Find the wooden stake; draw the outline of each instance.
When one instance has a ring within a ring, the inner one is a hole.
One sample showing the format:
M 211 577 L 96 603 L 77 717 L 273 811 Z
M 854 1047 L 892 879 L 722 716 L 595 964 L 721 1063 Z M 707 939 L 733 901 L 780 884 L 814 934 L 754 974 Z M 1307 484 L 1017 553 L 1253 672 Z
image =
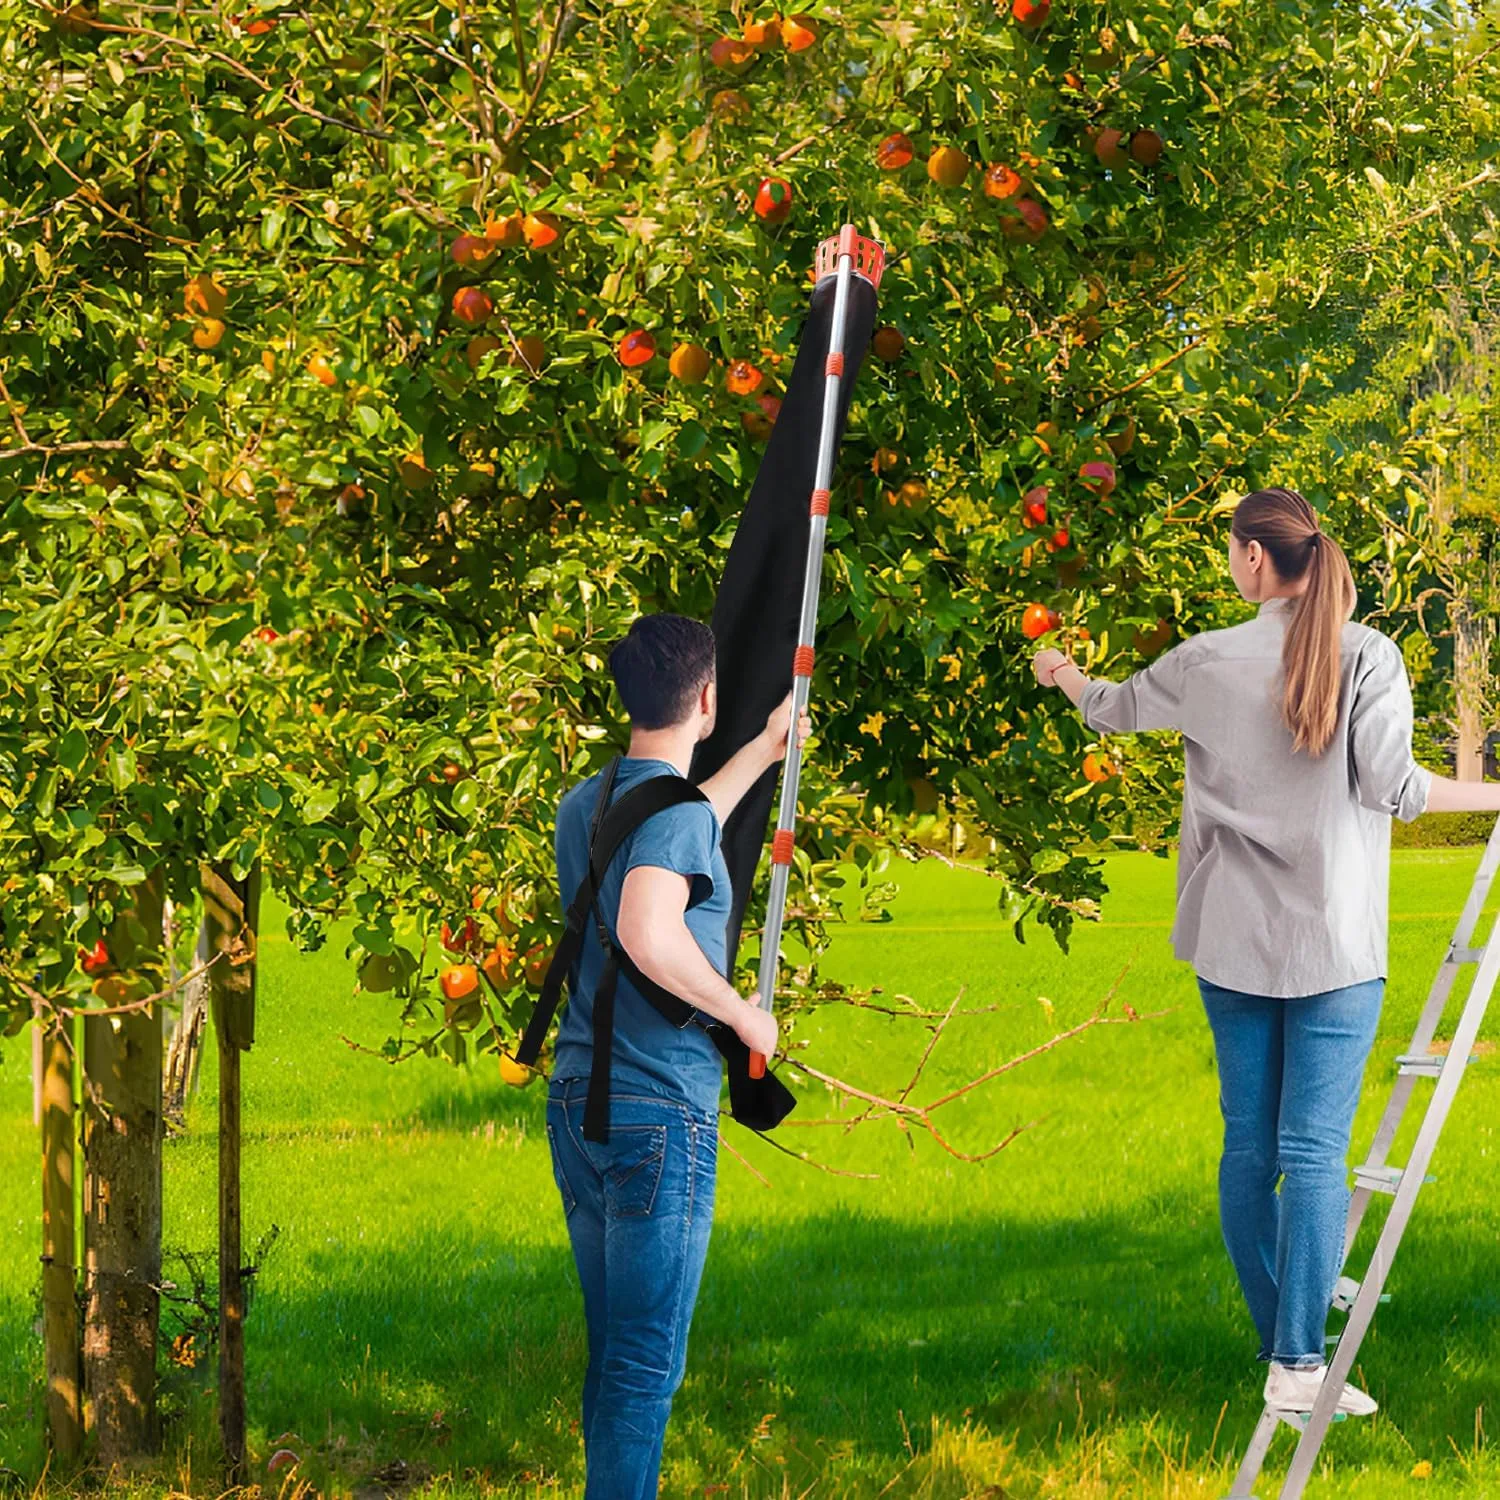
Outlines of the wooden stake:
M 218 958 L 208 973 L 219 1055 L 219 1417 L 226 1483 L 236 1486 L 246 1484 L 246 1387 L 244 1346 L 244 1292 L 242 1270 L 241 1125 L 241 1053 L 253 1043 L 259 892 L 259 869 L 238 881 L 227 866 L 204 867 L 202 874 L 206 927 L 211 955 Z
M 45 1027 L 39 1018 L 34 1030 L 41 1043 L 39 1077 L 41 1108 L 43 1237 L 42 1281 L 47 1423 L 51 1447 L 60 1458 L 74 1459 L 82 1448 L 81 1355 L 75 1252 L 75 1167 L 74 1056 L 66 1020 L 53 1016 Z

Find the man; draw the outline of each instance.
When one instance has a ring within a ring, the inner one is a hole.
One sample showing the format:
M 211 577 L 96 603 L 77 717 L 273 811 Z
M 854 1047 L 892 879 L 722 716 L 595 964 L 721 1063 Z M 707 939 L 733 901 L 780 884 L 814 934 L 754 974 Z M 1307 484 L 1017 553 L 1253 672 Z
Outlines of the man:
M 772 1014 L 740 996 L 725 977 L 730 878 L 720 847 L 721 827 L 741 797 L 784 754 L 790 718 L 790 694 L 757 737 L 700 786 L 708 801 L 687 802 L 659 811 L 627 837 L 600 882 L 596 909 L 614 943 L 646 978 L 692 1006 L 704 1018 L 678 1030 L 644 998 L 621 966 L 615 992 L 607 1144 L 584 1138 L 584 1115 L 593 1058 L 593 997 L 606 957 L 590 921 L 559 1030 L 547 1112 L 549 1145 L 583 1292 L 590 1355 L 582 1400 L 588 1500 L 643 1500 L 656 1496 L 661 1449 L 672 1400 L 684 1373 L 687 1337 L 710 1234 L 716 1172 L 721 1059 L 705 1028 L 712 1021 L 729 1026 L 752 1051 L 771 1057 L 779 1034 Z M 649 777 L 687 775 L 695 745 L 713 731 L 716 715 L 715 642 L 709 627 L 678 615 L 657 614 L 638 618 L 608 660 L 631 727 L 629 750 L 617 767 L 610 805 Z M 590 828 L 601 788 L 598 775 L 570 790 L 558 805 L 556 854 L 561 897 L 569 903 L 587 873 Z M 799 744 L 810 731 L 805 713 L 799 724 Z

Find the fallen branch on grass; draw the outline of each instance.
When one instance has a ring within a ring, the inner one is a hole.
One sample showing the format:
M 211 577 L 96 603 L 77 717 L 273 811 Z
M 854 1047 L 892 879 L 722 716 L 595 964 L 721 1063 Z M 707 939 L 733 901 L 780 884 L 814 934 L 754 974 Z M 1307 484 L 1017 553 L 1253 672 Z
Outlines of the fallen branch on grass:
M 807 1128 L 837 1124 L 847 1132 L 857 1125 L 884 1118 L 892 1118 L 910 1141 L 913 1128 L 923 1130 L 946 1152 L 962 1162 L 980 1162 L 995 1155 L 1040 1121 L 1035 1120 L 1013 1127 L 998 1143 L 978 1153 L 962 1151 L 952 1144 L 933 1120 L 933 1114 L 991 1081 L 1100 1025 L 1132 1024 L 1169 1013 L 1162 1011 L 1142 1015 L 1126 1002 L 1121 1016 L 1108 1015 L 1109 1008 L 1129 967 L 1127 963 L 1090 1017 L 927 1103 L 913 1103 L 910 1099 L 949 1022 L 960 1013 L 958 1007 L 964 993 L 962 987 L 938 1022 L 907 1084 L 892 1098 L 864 1089 L 789 1056 L 784 1063 L 839 1094 L 865 1106 L 853 1119 L 830 1118 L 786 1121 L 786 1125 Z M 801 1160 L 809 1160 L 803 1153 L 787 1152 Z

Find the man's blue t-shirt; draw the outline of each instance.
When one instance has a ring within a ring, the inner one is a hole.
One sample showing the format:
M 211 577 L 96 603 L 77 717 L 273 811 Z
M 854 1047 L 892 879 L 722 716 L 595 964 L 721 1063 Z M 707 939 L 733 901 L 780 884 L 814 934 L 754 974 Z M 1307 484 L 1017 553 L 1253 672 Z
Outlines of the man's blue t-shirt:
M 654 815 L 624 840 L 604 876 L 595 908 L 614 939 L 623 880 L 630 869 L 645 865 L 676 871 L 690 880 L 690 894 L 684 921 L 707 959 L 722 974 L 726 972 L 728 919 L 731 911 L 731 882 L 720 844 L 721 828 L 711 803 L 678 804 Z M 641 996 L 622 968 L 617 980 L 611 1074 L 611 1094 L 640 1093 L 679 1100 L 706 1112 L 718 1108 L 722 1058 L 698 1020 L 678 1030 Z M 556 1044 L 555 1078 L 589 1077 L 592 1058 L 593 997 L 605 957 L 592 916 L 585 933 Z M 602 782 L 597 774 L 565 793 L 557 809 L 555 844 L 560 894 L 565 909 L 587 872 L 589 829 Z M 681 774 L 667 760 L 627 757 L 620 759 L 610 806 L 650 776 Z

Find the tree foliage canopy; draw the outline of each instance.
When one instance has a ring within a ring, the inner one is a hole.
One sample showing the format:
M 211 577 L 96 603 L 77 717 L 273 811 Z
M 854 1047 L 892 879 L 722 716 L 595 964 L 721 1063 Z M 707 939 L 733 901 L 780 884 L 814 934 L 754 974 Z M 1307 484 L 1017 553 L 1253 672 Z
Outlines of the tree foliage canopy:
M 816 954 L 820 921 L 878 897 L 874 848 L 936 793 L 962 798 L 979 834 L 993 839 L 1001 908 L 1065 933 L 1101 896 L 1098 867 L 1076 847 L 1157 823 L 1175 791 L 1170 755 L 1145 743 L 1109 747 L 1122 776 L 1082 780 L 1091 733 L 1034 687 L 1021 612 L 1043 604 L 1088 670 L 1123 676 L 1172 639 L 1223 619 L 1218 507 L 1274 477 L 1317 403 L 1352 386 L 1359 309 L 1395 288 L 1415 305 L 1491 268 L 1500 67 L 1486 27 L 1437 5 L 1111 3 L 1005 8 L 849 0 L 744 44 L 747 8 L 630 2 L 455 6 L 419 0 L 223 12 L 82 1 L 54 13 L 8 1 L 0 53 L 0 443 L 0 996 L 19 1024 L 39 995 L 83 994 L 73 955 L 108 926 L 121 894 L 157 867 L 185 899 L 203 859 L 262 869 L 309 943 L 335 914 L 354 914 L 362 949 L 384 954 L 478 902 L 484 935 L 517 950 L 496 971 L 506 1006 L 522 995 L 522 960 L 553 933 L 550 812 L 565 785 L 595 767 L 618 732 L 602 657 L 638 610 L 669 607 L 704 617 L 797 335 L 814 245 L 847 218 L 888 245 L 881 320 L 893 328 L 856 391 L 832 517 L 793 957 Z M 1022 503 L 1045 486 L 1045 523 Z M 1114 488 L 1079 471 L 1107 462 Z

